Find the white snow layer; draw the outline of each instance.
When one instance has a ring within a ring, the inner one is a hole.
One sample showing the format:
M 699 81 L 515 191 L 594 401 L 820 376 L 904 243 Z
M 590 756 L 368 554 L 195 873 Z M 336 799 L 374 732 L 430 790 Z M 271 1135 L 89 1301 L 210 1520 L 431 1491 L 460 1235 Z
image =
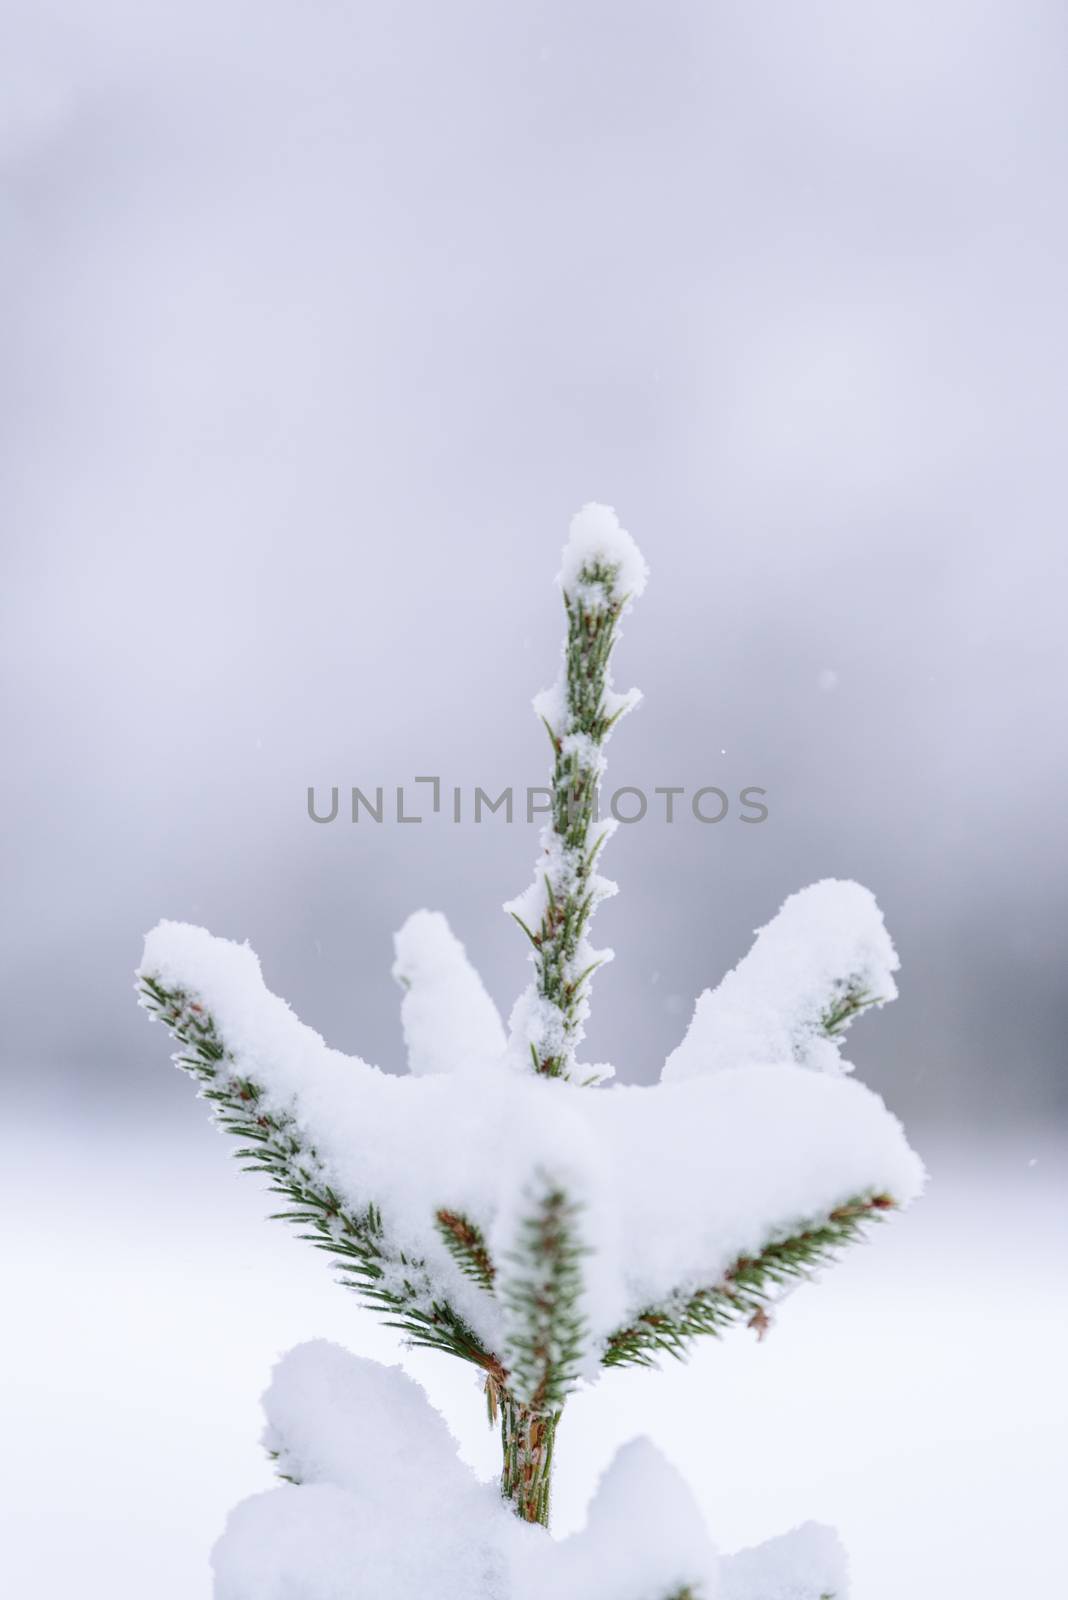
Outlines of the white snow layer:
M 403 1600 L 426 1594 L 442 1600 L 668 1600 L 686 1586 L 702 1600 L 846 1600 L 844 1562 L 832 1533 L 813 1524 L 738 1556 L 719 1558 L 687 1485 L 647 1440 L 634 1440 L 619 1451 L 598 1486 L 584 1529 L 561 1542 L 517 1520 L 492 1485 L 480 1484 L 460 1462 L 446 1426 L 419 1386 L 397 1368 L 385 1368 L 320 1340 L 293 1350 L 278 1364 L 264 1402 L 268 1423 L 264 1443 L 278 1455 L 278 1471 L 299 1482 L 258 1495 L 235 1508 L 213 1554 L 216 1600 Z
M 396 959 L 391 973 L 406 991 L 400 1008 L 410 1071 L 417 1075 L 477 1070 L 500 1059 L 507 1041 L 498 1011 L 442 913 L 422 910 L 413 913 L 394 937 Z
M 838 1038 L 826 1037 L 824 1020 L 847 995 L 862 996 L 868 1004 L 881 1005 L 897 996 L 893 975 L 900 964 L 871 891 L 852 881 L 822 880 L 788 898 L 774 919 L 759 931 L 751 950 L 715 989 L 701 993 L 686 1036 L 664 1065 L 662 1081 L 679 1082 L 724 1069 L 769 1062 L 792 1062 L 824 1072 L 838 1073 L 852 1069 L 840 1056 Z
M 685 1289 L 713 1285 L 737 1257 L 864 1192 L 885 1192 L 904 1205 L 919 1192 L 924 1174 L 898 1123 L 875 1094 L 849 1078 L 802 1070 L 780 1048 L 778 1059 L 656 1085 L 589 1089 L 485 1064 L 462 1074 L 425 1070 L 435 1054 L 422 1013 L 414 1030 L 423 1071 L 395 1077 L 332 1049 L 266 988 L 253 950 L 185 924 L 162 923 L 147 938 L 142 971 L 169 989 L 182 989 L 212 1014 L 231 1059 L 220 1067 L 254 1079 L 263 1091 L 265 1109 L 292 1115 L 334 1187 L 355 1211 L 378 1205 L 389 1238 L 407 1254 L 421 1259 L 489 1348 L 499 1349 L 502 1331 L 498 1301 L 461 1274 L 436 1233 L 433 1216 L 442 1206 L 464 1214 L 482 1229 L 498 1264 L 512 1251 L 525 1197 L 535 1181 L 561 1184 L 578 1207 L 586 1261 L 586 1376 L 595 1375 L 604 1341 L 634 1314 Z M 448 966 L 463 960 L 437 923 L 401 944 L 400 965 L 415 949 L 413 998 L 439 958 Z M 492 1031 L 483 1008 L 471 1035 L 486 1042 Z M 461 1040 L 467 1026 L 446 1007 L 448 1025 Z M 788 961 L 786 991 L 797 989 Z
M 564 548 L 561 569 L 556 579 L 566 594 L 574 593 L 582 584 L 582 572 L 594 566 L 617 569 L 613 589 L 614 598 L 636 599 L 643 592 L 648 578 L 648 567 L 633 537 L 621 526 L 614 508 L 592 502 L 585 505 L 571 520 L 569 538 Z M 600 602 L 596 593 L 587 593 L 586 598 L 593 606 Z

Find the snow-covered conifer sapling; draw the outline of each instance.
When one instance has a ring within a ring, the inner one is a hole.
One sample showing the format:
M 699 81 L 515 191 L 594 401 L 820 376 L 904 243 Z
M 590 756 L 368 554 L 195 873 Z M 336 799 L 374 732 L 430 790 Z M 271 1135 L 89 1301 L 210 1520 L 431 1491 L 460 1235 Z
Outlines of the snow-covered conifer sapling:
M 591 919 L 615 888 L 599 869 L 614 824 L 598 815 L 607 740 L 638 695 L 614 692 L 609 667 L 623 617 L 645 589 L 647 564 L 611 509 L 589 505 L 573 519 L 559 578 L 567 622 L 559 681 L 534 702 L 552 749 L 552 799 L 530 888 L 505 907 L 527 943 L 532 975 L 506 1026 L 441 913 L 416 911 L 394 940 L 409 1074 L 393 1075 L 331 1049 L 265 986 L 253 950 L 186 924 L 163 922 L 148 936 L 138 978 L 141 1002 L 180 1042 L 176 1062 L 195 1079 L 245 1168 L 265 1176 L 286 1221 L 334 1262 L 340 1280 L 413 1344 L 449 1354 L 475 1370 L 503 1450 L 499 1485 L 480 1484 L 462 1463 L 442 1420 L 410 1377 L 317 1341 L 284 1356 L 265 1395 L 266 1443 L 283 1483 L 236 1508 L 213 1554 L 216 1600 L 367 1600 L 428 1595 L 456 1600 L 843 1600 L 848 1579 L 833 1532 L 810 1523 L 750 1551 L 720 1555 L 686 1486 L 646 1440 L 621 1449 L 602 1480 L 582 1531 L 560 1540 L 548 1534 L 554 1453 L 568 1396 L 607 1367 L 648 1366 L 743 1324 L 764 1332 L 775 1301 L 921 1190 L 923 1168 L 881 1100 L 850 1076 L 842 1041 L 857 1014 L 894 998 L 895 953 L 872 895 L 853 882 L 821 881 L 789 898 L 736 968 L 698 999 L 690 1027 L 654 1085 L 611 1085 L 612 1067 L 579 1059 L 594 977 L 611 952 L 590 945 Z

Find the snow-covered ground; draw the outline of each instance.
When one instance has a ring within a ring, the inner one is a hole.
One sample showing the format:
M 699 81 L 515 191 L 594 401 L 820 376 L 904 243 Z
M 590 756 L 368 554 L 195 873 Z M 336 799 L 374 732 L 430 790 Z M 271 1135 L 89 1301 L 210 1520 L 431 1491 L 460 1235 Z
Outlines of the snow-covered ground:
M 793 1295 L 764 1343 L 739 1333 L 663 1373 L 615 1372 L 571 1403 L 560 1433 L 555 1525 L 562 1532 L 579 1525 L 595 1479 L 619 1442 L 648 1432 L 690 1480 L 724 1549 L 738 1548 L 812 1517 L 837 1525 L 852 1555 L 854 1600 L 1003 1600 L 1006 1595 L 1052 1596 L 1066 1579 L 1059 1522 L 1068 1467 L 1066 1196 L 1065 1145 L 1036 1134 L 970 1148 L 914 1137 L 933 1174 L 928 1196 L 825 1278 Z M 193 1107 L 172 1136 L 96 1123 L 57 1135 L 42 1121 L 12 1130 L 4 1174 L 9 1232 L 3 1365 L 4 1469 L 2 1557 L 3 1588 L 23 1600 L 207 1600 L 207 1553 L 232 1503 L 273 1481 L 257 1442 L 262 1424 L 258 1401 L 274 1359 L 291 1344 L 319 1335 L 390 1361 L 400 1347 L 333 1282 L 316 1255 L 262 1219 L 268 1207 L 256 1186 L 225 1159 L 226 1142 L 198 1123 Z M 444 1358 L 414 1353 L 401 1358 L 445 1413 L 472 1465 L 488 1475 L 497 1457 L 479 1392 L 465 1370 Z

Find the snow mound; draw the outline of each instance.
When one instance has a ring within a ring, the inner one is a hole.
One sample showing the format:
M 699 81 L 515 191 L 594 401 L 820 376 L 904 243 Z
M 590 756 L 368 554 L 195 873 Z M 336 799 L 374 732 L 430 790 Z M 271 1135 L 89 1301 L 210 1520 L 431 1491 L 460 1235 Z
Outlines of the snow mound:
M 723 1563 L 720 1600 L 829 1600 L 847 1600 L 849 1579 L 845 1553 L 834 1529 L 815 1523 L 806 1523 L 786 1534 L 726 1558 Z
M 735 1556 L 719 1557 L 693 1496 L 677 1472 L 646 1438 L 633 1440 L 617 1453 L 598 1485 L 584 1529 L 561 1541 L 516 1519 L 492 1486 L 479 1483 L 459 1460 L 451 1436 L 419 1385 L 399 1371 L 352 1355 L 322 1340 L 289 1351 L 277 1366 L 263 1403 L 268 1420 L 265 1443 L 277 1457 L 278 1471 L 299 1482 L 254 1496 L 234 1509 L 212 1555 L 217 1600 L 401 1600 L 423 1593 L 450 1600 L 660 1600 L 688 1591 L 704 1600 L 847 1600 L 845 1563 L 833 1532 L 812 1524 Z

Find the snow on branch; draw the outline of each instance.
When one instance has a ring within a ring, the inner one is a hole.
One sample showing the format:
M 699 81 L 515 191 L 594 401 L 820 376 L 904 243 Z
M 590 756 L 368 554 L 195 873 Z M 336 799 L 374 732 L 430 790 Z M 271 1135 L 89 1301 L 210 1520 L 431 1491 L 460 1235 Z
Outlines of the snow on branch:
M 340 1281 L 416 1344 L 442 1350 L 492 1371 L 495 1358 L 434 1282 L 423 1260 L 399 1247 L 387 1234 L 378 1205 L 347 1201 L 294 1111 L 272 1094 L 226 1042 L 214 1016 L 197 990 L 161 981 L 171 964 L 162 958 L 154 970 L 148 954 L 139 975 L 140 1002 L 154 1020 L 162 1021 L 183 1048 L 173 1060 L 198 1081 L 220 1128 L 245 1142 L 235 1153 L 245 1170 L 267 1176 L 270 1191 L 285 1200 L 288 1208 L 273 1215 L 303 1230 L 300 1236 L 333 1258 Z M 163 925 L 185 935 L 181 925 Z
M 505 1053 L 506 1039 L 500 1017 L 479 976 L 442 913 L 420 910 L 411 915 L 394 937 L 396 959 L 391 973 L 405 990 L 401 1006 L 401 1020 L 408 1053 L 409 1070 L 414 1074 L 473 1071 L 494 1067 Z
M 841 1037 L 858 1014 L 897 997 L 893 974 L 900 965 L 874 896 L 859 884 L 849 881 L 823 880 L 789 897 L 775 918 L 759 931 L 751 950 L 714 990 L 705 990 L 698 1000 L 687 1034 L 663 1067 L 662 1081 L 678 1082 L 727 1067 L 784 1060 L 831 1074 L 851 1070 L 840 1054 Z
M 277 1362 L 263 1404 L 267 1424 L 262 1441 L 281 1479 L 301 1485 L 329 1483 L 357 1494 L 402 1500 L 416 1488 L 419 1474 L 436 1493 L 459 1498 L 469 1491 L 471 1477 L 458 1458 L 456 1443 L 439 1413 L 430 1405 L 420 1385 L 399 1368 L 355 1356 L 326 1340 L 313 1340 L 291 1349 Z
M 489 1372 L 507 1366 L 505 1288 L 514 1289 L 517 1269 L 510 1257 L 525 1250 L 516 1220 L 530 1215 L 530 1185 L 547 1173 L 567 1200 L 559 1213 L 573 1237 L 580 1216 L 584 1249 L 582 1311 L 587 1330 L 580 1370 L 589 1377 L 616 1334 L 647 1314 L 689 1304 L 685 1329 L 705 1314 L 718 1324 L 734 1302 L 710 1293 L 742 1259 L 787 1267 L 781 1242 L 823 1228 L 837 1229 L 838 1245 L 855 1235 L 847 1208 L 875 1196 L 903 1206 L 919 1192 L 923 1169 L 880 1099 L 853 1079 L 774 1065 L 724 1070 L 677 1084 L 619 1087 L 590 1092 L 530 1074 L 493 1072 L 472 1081 L 461 1073 L 394 1077 L 332 1050 L 264 986 L 251 950 L 180 924 L 164 924 L 148 937 L 142 975 L 145 1003 L 187 1046 L 177 1060 L 199 1080 L 222 1125 L 240 1137 L 245 1163 L 265 1173 L 288 1204 L 283 1214 L 340 1264 L 346 1281 L 419 1340 L 463 1354 Z
M 216 1600 L 335 1600 L 341 1595 L 435 1596 L 435 1600 L 472 1600 L 497 1594 L 491 1575 L 505 1563 L 509 1535 L 517 1526 L 492 1486 L 479 1484 L 459 1459 L 454 1439 L 418 1384 L 399 1369 L 356 1357 L 323 1340 L 291 1350 L 276 1367 L 263 1402 L 268 1425 L 262 1439 L 285 1485 L 245 1501 L 231 1516 L 213 1554 Z
M 582 603 L 589 610 L 609 606 L 625 608 L 643 593 L 649 577 L 648 567 L 634 539 L 621 525 L 613 508 L 590 501 L 572 519 L 557 581 L 565 596 Z
M 605 1366 L 634 1365 L 651 1367 L 662 1353 L 683 1360 L 695 1338 L 705 1335 L 719 1337 L 732 1326 L 743 1322 L 762 1336 L 769 1325 L 769 1310 L 782 1293 L 838 1259 L 841 1249 L 863 1236 L 864 1227 L 895 1209 L 896 1202 L 886 1194 L 857 1196 L 821 1218 L 808 1221 L 780 1238 L 771 1238 L 757 1254 L 739 1256 L 716 1283 L 687 1293 L 680 1293 L 656 1307 L 647 1309 L 608 1338 L 602 1359 Z

